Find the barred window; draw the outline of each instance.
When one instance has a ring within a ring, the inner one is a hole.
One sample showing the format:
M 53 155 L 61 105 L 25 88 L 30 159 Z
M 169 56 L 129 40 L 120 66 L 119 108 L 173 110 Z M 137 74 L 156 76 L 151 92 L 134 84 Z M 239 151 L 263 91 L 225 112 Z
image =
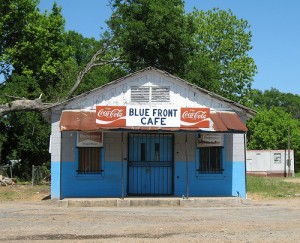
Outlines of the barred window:
M 199 173 L 206 174 L 219 174 L 223 172 L 222 165 L 222 153 L 223 147 L 203 147 L 199 148 L 199 157 L 200 161 L 199 166 Z
M 81 174 L 94 174 L 101 173 L 102 171 L 101 166 L 102 168 L 101 153 L 102 148 L 98 147 L 79 147 L 78 150 L 79 156 L 78 169 L 78 173 Z
M 170 100 L 170 89 L 169 87 L 161 86 L 132 86 L 131 89 L 131 102 L 144 103 L 148 103 L 169 102 Z

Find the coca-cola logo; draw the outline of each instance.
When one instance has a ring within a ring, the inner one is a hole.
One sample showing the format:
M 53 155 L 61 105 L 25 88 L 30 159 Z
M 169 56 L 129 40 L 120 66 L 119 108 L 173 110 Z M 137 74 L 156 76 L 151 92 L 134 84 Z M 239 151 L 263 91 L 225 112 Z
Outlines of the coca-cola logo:
M 98 112 L 98 117 L 114 118 L 119 118 L 123 117 L 123 110 L 121 109 L 111 109 L 113 110 L 100 109 Z
M 194 120 L 205 119 L 207 116 L 207 112 L 205 111 L 195 111 L 197 112 L 189 111 L 184 111 L 182 114 L 182 118 L 189 119 L 196 119 Z

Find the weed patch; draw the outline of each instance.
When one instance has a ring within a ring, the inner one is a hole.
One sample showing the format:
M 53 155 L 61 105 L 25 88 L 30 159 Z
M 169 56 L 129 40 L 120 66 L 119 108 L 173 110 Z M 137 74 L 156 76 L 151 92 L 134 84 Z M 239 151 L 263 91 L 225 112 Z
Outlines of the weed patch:
M 295 197 L 299 197 L 300 191 L 300 183 L 289 182 L 287 181 L 283 181 L 283 178 L 265 177 L 247 176 L 247 177 L 247 187 L 248 193 L 257 195 L 264 198 L 280 198 Z

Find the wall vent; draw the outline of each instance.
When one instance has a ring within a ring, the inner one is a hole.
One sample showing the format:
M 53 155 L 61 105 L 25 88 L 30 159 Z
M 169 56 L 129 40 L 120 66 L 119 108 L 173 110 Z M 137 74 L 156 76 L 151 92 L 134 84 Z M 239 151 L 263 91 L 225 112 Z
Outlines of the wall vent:
M 162 103 L 170 102 L 170 89 L 169 87 L 161 86 L 132 86 L 131 89 L 131 102 L 142 103 Z

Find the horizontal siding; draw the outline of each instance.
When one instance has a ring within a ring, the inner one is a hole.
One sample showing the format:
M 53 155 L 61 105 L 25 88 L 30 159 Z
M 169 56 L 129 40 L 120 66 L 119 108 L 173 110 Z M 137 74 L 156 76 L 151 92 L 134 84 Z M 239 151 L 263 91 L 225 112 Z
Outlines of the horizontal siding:
M 233 105 L 217 99 L 190 86 L 185 83 L 181 82 L 177 79 L 159 74 L 154 71 L 148 71 L 126 79 L 121 82 L 111 84 L 100 89 L 91 92 L 85 96 L 70 101 L 63 109 L 86 109 L 90 110 L 95 109 L 96 105 L 110 105 L 114 106 L 132 104 L 137 104 L 140 100 L 131 101 L 131 87 L 146 86 L 166 87 L 170 88 L 170 95 L 169 102 L 164 101 L 160 102 L 161 97 L 166 96 L 163 90 L 158 98 L 153 104 L 158 105 L 177 105 L 187 107 L 209 107 L 217 109 L 228 109 L 232 108 L 239 110 L 238 108 Z

